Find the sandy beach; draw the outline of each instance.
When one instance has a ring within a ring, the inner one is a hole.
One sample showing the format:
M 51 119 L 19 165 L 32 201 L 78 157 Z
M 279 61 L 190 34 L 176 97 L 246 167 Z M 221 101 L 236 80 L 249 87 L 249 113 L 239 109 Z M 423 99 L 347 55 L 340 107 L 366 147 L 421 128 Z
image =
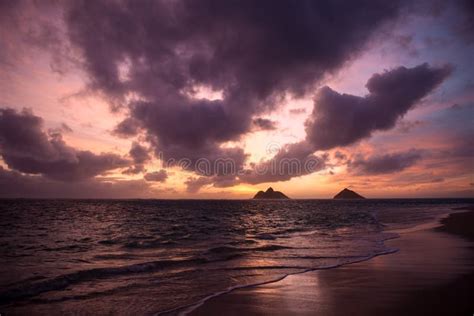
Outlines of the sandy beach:
M 192 311 L 190 315 L 222 315 L 224 310 L 226 315 L 471 315 L 474 311 L 474 254 L 472 245 L 474 240 L 474 212 L 471 208 L 462 213 L 454 213 L 443 219 L 438 227 L 422 227 L 400 232 L 400 238 L 386 241 L 387 246 L 399 249 L 395 254 L 379 256 L 367 261 L 351 264 L 334 269 L 316 271 L 289 276 L 281 281 L 265 285 L 241 289 L 210 299 Z

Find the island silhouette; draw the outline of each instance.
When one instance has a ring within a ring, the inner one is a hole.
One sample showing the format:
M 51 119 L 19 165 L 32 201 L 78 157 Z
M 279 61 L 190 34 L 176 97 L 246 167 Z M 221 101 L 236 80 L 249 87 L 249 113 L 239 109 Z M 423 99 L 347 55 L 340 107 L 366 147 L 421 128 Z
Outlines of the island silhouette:
M 279 191 L 274 191 L 272 187 L 270 187 L 264 192 L 265 191 L 260 191 L 252 198 L 255 199 L 289 199 L 289 197 Z
M 275 191 L 272 187 L 270 187 L 265 191 L 258 191 L 254 197 L 252 198 L 255 199 L 291 199 L 283 193 L 279 191 Z M 344 188 L 344 189 L 334 196 L 333 199 L 364 199 L 366 198 L 356 192 L 346 188 Z
M 362 196 L 354 191 L 345 188 L 337 194 L 335 195 L 333 199 L 364 199 L 366 198 Z

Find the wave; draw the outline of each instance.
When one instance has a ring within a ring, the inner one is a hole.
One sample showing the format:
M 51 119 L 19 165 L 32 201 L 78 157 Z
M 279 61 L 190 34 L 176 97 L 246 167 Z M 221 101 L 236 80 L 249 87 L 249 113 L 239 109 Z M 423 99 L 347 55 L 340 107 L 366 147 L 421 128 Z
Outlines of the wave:
M 42 249 L 43 251 L 50 252 L 55 252 L 53 251 L 60 252 L 68 252 L 66 251 L 75 252 L 83 252 L 89 250 L 89 247 L 87 246 L 76 244 L 74 245 L 70 245 L 59 247 L 54 248 L 50 247 L 46 247 Z
M 195 267 L 198 265 L 226 261 L 241 257 L 241 254 L 231 253 L 226 256 L 218 259 L 211 260 L 205 257 L 201 257 L 179 260 L 163 260 L 146 262 L 117 267 L 107 267 L 82 270 L 62 275 L 46 280 L 32 283 L 27 281 L 15 283 L 15 287 L 0 293 L 0 304 L 8 303 L 13 301 L 36 296 L 43 293 L 51 291 L 63 290 L 72 285 L 90 281 L 118 276 L 123 276 L 132 274 L 147 273 L 168 269 L 188 267 Z M 96 259 L 132 259 L 127 254 L 109 255 L 96 256 Z
M 101 291 L 93 291 L 88 293 L 75 295 L 65 296 L 60 297 L 56 298 L 34 298 L 30 300 L 36 304 L 49 304 L 62 302 L 70 300 L 86 300 L 95 298 L 102 297 L 119 293 L 125 290 L 136 289 L 140 289 L 157 286 L 153 284 L 146 285 L 141 283 L 133 283 L 124 286 L 120 286 L 115 288 Z
M 350 261 L 317 267 L 307 268 L 302 268 L 302 270 L 297 272 L 289 273 L 283 275 L 279 277 L 266 281 L 242 285 L 238 285 L 227 288 L 221 291 L 216 292 L 209 295 L 196 302 L 166 310 L 156 313 L 155 316 L 179 313 L 177 314 L 184 316 L 189 314 L 201 306 L 206 302 L 216 297 L 224 295 L 239 289 L 249 288 L 273 283 L 278 282 L 284 279 L 289 276 L 294 275 L 320 270 L 324 270 L 331 269 L 350 264 L 352 264 L 369 260 L 377 256 L 390 254 L 394 253 L 398 251 L 398 249 L 389 249 L 377 253 L 362 257 L 355 258 L 351 261 Z M 278 267 L 282 269 L 287 268 L 294 269 L 298 267 Z M 264 268 L 263 266 L 258 268 Z
M 177 260 L 165 260 L 148 262 L 118 267 L 108 267 L 77 271 L 72 273 L 61 275 L 51 279 L 34 283 L 26 283 L 4 292 L 0 294 L 0 303 L 6 303 L 24 298 L 36 296 L 42 293 L 57 290 L 62 290 L 72 285 L 92 280 L 132 274 L 151 272 L 168 268 L 172 268 L 186 266 L 202 264 L 209 262 L 206 258 L 194 258 L 193 259 Z
M 92 258 L 95 260 L 127 260 L 136 259 L 137 257 L 138 256 L 128 253 L 114 253 L 110 254 L 107 254 L 97 255 Z
M 120 242 L 116 239 L 104 239 L 106 240 L 102 240 L 98 241 L 99 244 L 106 245 L 114 245 L 119 243 Z
M 209 249 L 207 253 L 224 253 L 245 252 L 261 252 L 274 251 L 286 249 L 293 249 L 292 247 L 277 245 L 264 245 L 266 246 L 252 247 L 243 247 L 225 246 L 221 246 Z
M 273 240 L 277 239 L 277 237 L 271 234 L 259 234 L 255 236 L 256 239 L 265 240 Z
M 329 268 L 369 259 L 386 249 L 383 241 L 399 236 L 389 229 L 405 228 L 433 219 L 436 215 L 448 213 L 445 209 L 452 202 L 390 200 L 359 203 L 323 201 L 294 201 L 289 205 L 265 203 L 265 207 L 254 210 L 253 202 L 175 201 L 91 202 L 64 201 L 62 206 L 51 206 L 51 201 L 40 201 L 36 205 L 20 201 L 17 208 L 1 207 L 0 215 L 3 229 L 0 245 L 3 255 L 4 271 L 13 271 L 17 265 L 22 267 L 20 274 L 7 276 L 0 286 L 0 309 L 3 303 L 28 298 L 23 304 L 36 304 L 37 299 L 47 304 L 49 300 L 80 300 L 102 295 L 112 295 L 126 290 L 127 286 L 151 288 L 133 292 L 152 296 L 158 311 L 182 305 L 173 310 L 184 313 L 211 298 L 238 288 L 257 285 L 263 281 L 274 282 L 291 274 Z M 59 229 L 67 229 L 71 222 L 84 230 L 77 239 L 69 240 L 69 234 L 48 234 L 52 223 Z M 116 216 L 106 217 L 94 216 L 109 208 Z M 36 219 L 33 226 L 21 220 L 33 215 Z M 163 297 L 156 297 L 153 286 L 158 288 Z M 39 272 L 44 272 L 43 276 L 25 278 Z M 85 212 L 68 212 L 77 208 Z M 238 286 L 226 289 L 229 284 Z M 95 230 L 99 227 L 107 227 L 102 230 Z M 12 240 L 11 235 L 20 237 Z M 39 260 L 30 260 L 33 256 Z
M 163 246 L 163 244 L 161 240 L 153 240 L 149 241 L 133 241 L 126 243 L 123 247 L 123 248 L 138 249 L 146 249 L 157 248 L 161 246 Z

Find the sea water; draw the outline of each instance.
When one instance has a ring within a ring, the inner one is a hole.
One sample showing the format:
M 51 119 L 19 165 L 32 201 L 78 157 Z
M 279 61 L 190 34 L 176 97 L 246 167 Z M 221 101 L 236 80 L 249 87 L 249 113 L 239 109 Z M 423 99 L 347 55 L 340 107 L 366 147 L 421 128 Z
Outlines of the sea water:
M 119 314 L 156 314 L 182 311 L 212 297 L 236 288 L 277 281 L 288 275 L 312 270 L 333 268 L 397 251 L 384 245 L 384 241 L 398 236 L 391 230 L 404 228 L 431 221 L 455 208 L 471 203 L 472 200 L 435 199 L 381 200 L 282 200 L 268 201 L 246 200 L 23 200 L 0 200 L 0 311 L 55 313 Z

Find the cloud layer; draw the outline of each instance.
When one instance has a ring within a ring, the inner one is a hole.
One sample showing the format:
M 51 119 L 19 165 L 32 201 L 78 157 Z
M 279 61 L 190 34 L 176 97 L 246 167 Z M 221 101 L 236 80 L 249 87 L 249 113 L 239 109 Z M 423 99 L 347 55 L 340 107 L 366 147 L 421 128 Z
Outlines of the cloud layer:
M 160 190 L 150 188 L 149 184 L 143 180 L 121 180 L 105 181 L 92 178 L 77 182 L 66 182 L 49 179 L 43 176 L 33 175 L 25 175 L 16 171 L 6 170 L 0 166 L 0 197 L 5 198 L 118 198 L 120 199 L 132 197 L 150 198 L 160 194 Z
M 129 110 L 129 117 L 117 126 L 116 133 L 123 136 L 132 136 L 141 131 L 145 133 L 156 154 L 175 159 L 186 158 L 193 160 L 203 157 L 212 160 L 218 157 L 228 157 L 242 161 L 246 156 L 237 148 L 223 148 L 221 144 L 239 139 L 255 126 L 265 129 L 274 128 L 271 122 L 259 119 L 258 115 L 276 107 L 278 99 L 285 94 L 302 95 L 312 89 L 315 83 L 327 73 L 336 70 L 349 59 L 358 53 L 378 27 L 398 14 L 400 2 L 394 1 L 331 2 L 297 1 L 202 1 L 183 1 L 142 1 L 138 7 L 134 1 L 74 1 L 66 10 L 66 22 L 71 43 L 82 53 L 85 69 L 89 76 L 91 88 L 102 92 L 117 104 L 125 105 Z M 198 97 L 194 93 L 201 86 L 222 96 L 217 99 Z
M 462 80 L 466 91 L 471 84 L 466 62 L 457 68 L 456 77 L 443 86 L 449 94 L 432 95 L 440 108 L 444 98 L 463 107 L 441 115 L 440 121 L 414 111 L 402 122 L 403 117 L 441 84 L 452 72 L 452 66 L 439 66 L 440 62 L 462 63 L 472 48 L 472 4 L 463 0 L 439 6 L 448 13 L 432 13 L 435 4 L 430 1 L 412 5 L 405 1 L 364 0 L 360 1 L 281 1 L 149 0 L 37 2 L 27 0 L 0 4 L 0 46 L 5 47 L 0 53 L 0 82 L 16 79 L 3 102 L 7 107 L 22 103 L 32 107 L 30 95 L 42 95 L 46 93 L 29 93 L 34 81 L 19 84 L 26 68 L 40 78 L 49 62 L 52 72 L 64 75 L 73 68 L 72 79 L 86 85 L 80 94 L 105 99 L 115 113 L 123 118 L 107 137 L 124 154 L 96 153 L 76 148 L 65 142 L 72 130 L 67 124 L 47 131 L 41 118 L 26 110 L 0 109 L 0 151 L 1 181 L 16 183 L 19 191 L 23 181 L 29 194 L 36 190 L 47 192 L 42 186 L 52 186 L 60 193 L 89 184 L 101 192 L 114 181 L 124 188 L 133 183 L 147 190 L 175 174 L 169 168 L 179 164 L 191 173 L 177 172 L 179 178 L 188 177 L 187 192 L 197 192 L 203 185 L 224 188 L 244 184 L 284 181 L 321 171 L 337 176 L 341 166 L 348 166 L 349 175 L 372 176 L 412 170 L 422 158 L 425 166 L 442 164 L 446 170 L 427 179 L 446 178 L 470 171 L 472 154 L 470 122 L 458 119 L 469 117 L 465 106 L 469 96 L 453 100 Z M 368 74 L 367 95 L 347 94 L 321 85 L 327 82 L 358 91 L 360 76 Z M 268 136 L 280 144 L 259 161 L 249 161 L 249 157 L 260 156 L 257 146 Z M 61 108 L 52 116 L 54 102 L 44 101 L 36 107 L 46 107 L 35 113 L 48 113 L 47 121 L 61 121 L 65 116 Z M 380 138 L 390 141 L 384 154 L 366 155 Z M 407 135 L 421 137 L 431 151 L 405 150 L 416 146 Z M 378 67 L 373 60 L 394 41 L 398 45 Z M 99 177 L 115 171 L 122 172 L 119 177 L 144 177 L 136 182 L 123 182 L 121 178 Z M 435 55 L 425 51 L 435 43 L 455 44 L 460 45 L 441 49 Z M 67 121 L 84 145 L 84 135 L 72 116 Z M 364 142 L 378 131 L 386 131 L 399 126 L 398 133 L 380 133 L 371 141 Z M 307 111 L 304 101 L 314 97 L 313 112 Z M 417 66 L 412 68 L 393 65 L 394 60 Z M 343 78 L 360 61 L 357 74 Z M 407 21 L 410 27 L 400 27 L 400 17 Z M 156 172 L 156 157 L 164 169 Z M 26 95 L 9 100 L 9 94 Z M 390 70 L 370 75 L 386 66 Z M 436 25 L 425 25 L 431 17 Z M 43 67 L 31 66 L 31 59 Z M 438 65 L 419 64 L 427 60 Z M 351 148 L 362 154 L 358 156 L 351 153 Z M 249 134 L 260 131 L 250 141 Z M 52 100 L 60 92 L 47 96 Z M 48 85 L 37 84 L 39 90 Z M 422 15 L 425 22 L 416 21 Z
M 423 157 L 419 150 L 410 150 L 408 151 L 391 153 L 382 155 L 376 155 L 369 157 L 364 157 L 358 156 L 348 164 L 349 169 L 352 173 L 366 175 L 374 175 L 391 173 L 403 171 L 405 169 L 412 166 Z
M 166 170 L 162 170 L 158 171 L 147 173 L 144 175 L 144 179 L 147 181 L 160 182 L 165 182 L 168 177 Z
M 370 136 L 372 132 L 379 130 L 386 130 L 394 127 L 397 121 L 401 117 L 419 101 L 427 95 L 451 73 L 451 67 L 430 67 L 427 63 L 411 68 L 399 67 L 380 74 L 375 74 L 367 81 L 368 96 L 362 97 L 339 93 L 325 86 L 319 90 L 315 99 L 313 111 L 305 123 L 306 129 L 306 140 L 297 143 L 285 145 L 273 158 L 259 163 L 250 171 L 239 177 L 244 182 L 255 184 L 264 182 L 285 181 L 292 178 L 319 171 L 325 168 L 327 155 L 313 156 L 314 151 L 331 149 L 336 147 L 349 145 Z M 366 173 L 385 173 L 403 169 L 417 161 L 420 157 L 415 153 L 381 156 L 367 161 L 359 160 L 353 162 L 352 167 Z M 259 170 L 273 170 L 279 172 L 255 172 Z M 311 164 L 310 168 L 304 167 Z
M 374 74 L 366 84 L 369 94 L 363 97 L 346 94 L 341 94 L 328 87 L 322 88 L 317 94 L 311 116 L 306 123 L 307 141 L 313 145 L 315 150 L 323 150 L 349 145 L 359 140 L 370 136 L 376 130 L 386 130 L 394 127 L 398 119 L 404 115 L 424 97 L 443 81 L 451 72 L 451 67 L 432 67 L 427 64 L 423 64 L 412 68 L 401 67 L 379 74 Z
M 48 134 L 43 131 L 43 120 L 28 110 L 18 112 L 12 109 L 0 109 L 0 155 L 8 166 L 11 169 L 30 174 L 39 174 L 52 179 L 64 181 L 75 181 L 88 179 L 111 170 L 128 166 L 130 161 L 115 154 L 109 153 L 95 154 L 89 151 L 78 150 L 66 144 L 63 140 L 60 131 L 52 131 Z

